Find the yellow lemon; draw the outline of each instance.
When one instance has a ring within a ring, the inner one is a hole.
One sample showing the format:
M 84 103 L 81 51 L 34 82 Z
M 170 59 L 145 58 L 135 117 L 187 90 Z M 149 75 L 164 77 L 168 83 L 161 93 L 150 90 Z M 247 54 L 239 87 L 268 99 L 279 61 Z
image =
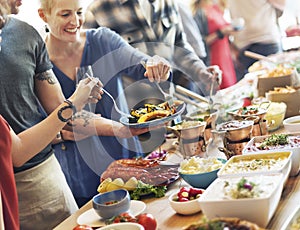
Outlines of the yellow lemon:
M 128 191 L 132 191 L 133 190 L 137 187 L 138 181 L 135 177 L 131 177 L 124 185 L 124 188 L 128 190 Z
M 107 184 L 106 189 L 107 191 L 111 191 L 119 189 L 124 187 L 124 182 L 122 178 L 117 178 L 115 179 L 111 182 Z
M 99 193 L 103 193 L 107 191 L 107 185 L 112 182 L 112 179 L 110 178 L 106 178 L 105 180 L 101 182 L 97 189 L 97 190 Z

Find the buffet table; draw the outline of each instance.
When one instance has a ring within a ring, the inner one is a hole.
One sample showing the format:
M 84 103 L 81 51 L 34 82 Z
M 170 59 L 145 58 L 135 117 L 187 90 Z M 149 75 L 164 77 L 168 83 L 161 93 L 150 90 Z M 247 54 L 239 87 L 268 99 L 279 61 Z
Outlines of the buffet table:
M 153 214 L 158 224 L 158 230 L 179 230 L 202 219 L 204 216 L 201 212 L 193 215 L 187 216 L 176 214 L 169 204 L 168 198 L 172 193 L 176 192 L 179 188 L 187 185 L 181 178 L 169 185 L 166 195 L 161 198 L 152 198 L 142 199 L 142 201 L 146 203 L 146 209 L 144 212 Z M 292 214 L 294 210 L 299 208 L 300 204 L 299 202 L 300 198 L 300 177 L 299 174 L 297 176 L 289 177 L 282 194 L 280 202 L 273 217 L 270 221 L 267 227 L 268 229 L 277 230 L 281 229 L 284 224 Z M 215 98 L 215 102 L 223 103 L 224 101 L 230 102 L 234 105 L 240 104 L 241 99 L 251 95 L 253 88 L 253 79 L 248 77 L 239 82 L 235 85 L 219 92 Z M 75 213 L 58 225 L 54 230 L 72 230 L 77 224 L 77 218 L 86 211 L 92 208 L 92 203 L 90 201 Z M 282 128 L 274 133 L 283 133 L 286 131 Z M 164 147 L 161 149 L 169 149 Z
M 146 203 L 146 209 L 144 212 L 152 214 L 156 219 L 158 224 L 158 230 L 178 230 L 182 229 L 187 226 L 200 220 L 203 218 L 203 214 L 201 212 L 193 215 L 188 216 L 178 215 L 171 207 L 168 202 L 168 198 L 171 194 L 175 192 L 181 187 L 188 185 L 181 179 L 179 179 L 173 183 L 169 185 L 167 192 L 165 196 L 161 198 L 149 198 L 141 200 Z M 268 225 L 268 229 L 272 229 L 276 230 L 281 228 L 293 211 L 299 207 L 300 193 L 300 178 L 299 174 L 293 177 L 289 177 L 286 185 L 283 191 L 279 205 L 276 211 Z M 56 227 L 54 230 L 72 230 L 77 224 L 77 218 L 82 214 L 93 207 L 91 201 L 90 201 L 75 213 L 68 218 Z M 274 133 L 282 133 L 286 131 L 282 128 Z
M 176 214 L 170 206 L 168 202 L 168 196 L 174 192 L 180 187 L 186 185 L 181 179 L 172 184 L 169 187 L 165 197 L 159 198 L 149 198 L 143 200 L 147 206 L 145 212 L 153 214 L 157 221 L 158 225 L 158 230 L 179 230 L 188 225 L 194 223 L 198 221 L 203 217 L 202 213 L 195 214 L 190 216 L 185 216 Z M 289 178 L 282 195 L 281 200 L 277 209 L 273 217 L 269 223 L 268 229 L 281 229 L 281 227 L 285 222 L 291 213 L 299 206 L 300 194 L 300 176 L 298 176 Z M 93 207 L 90 201 L 87 204 L 56 227 L 55 230 L 72 230 L 77 224 L 77 218 L 83 213 Z

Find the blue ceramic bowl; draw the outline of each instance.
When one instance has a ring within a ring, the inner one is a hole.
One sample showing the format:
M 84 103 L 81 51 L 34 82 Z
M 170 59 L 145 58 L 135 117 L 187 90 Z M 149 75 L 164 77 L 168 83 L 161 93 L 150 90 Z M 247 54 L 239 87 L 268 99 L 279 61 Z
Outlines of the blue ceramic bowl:
M 100 217 L 104 219 L 108 219 L 112 217 L 128 211 L 130 207 L 130 196 L 127 190 L 123 189 L 117 189 L 119 190 L 115 190 L 108 192 L 95 195 L 92 200 L 93 207 L 96 212 Z
M 221 169 L 217 169 L 209 172 L 200 173 L 196 174 L 184 174 L 180 172 L 179 173 L 180 177 L 191 186 L 193 187 L 205 189 L 217 178 L 217 172 Z M 224 159 L 218 159 L 224 164 L 227 161 Z

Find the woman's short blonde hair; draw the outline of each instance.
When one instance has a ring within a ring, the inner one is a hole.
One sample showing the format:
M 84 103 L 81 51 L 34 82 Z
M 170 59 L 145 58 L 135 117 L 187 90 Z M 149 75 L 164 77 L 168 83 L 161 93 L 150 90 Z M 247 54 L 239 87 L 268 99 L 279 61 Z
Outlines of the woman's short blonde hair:
M 52 7 L 53 9 L 54 1 L 52 0 L 40 0 L 40 7 L 46 12 L 51 13 Z

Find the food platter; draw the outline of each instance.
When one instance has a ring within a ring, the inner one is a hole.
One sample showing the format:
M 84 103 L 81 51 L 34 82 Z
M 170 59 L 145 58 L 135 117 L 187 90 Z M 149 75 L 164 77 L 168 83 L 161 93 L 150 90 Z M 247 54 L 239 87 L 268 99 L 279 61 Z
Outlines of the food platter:
M 130 128 L 145 128 L 162 125 L 168 122 L 173 120 L 184 112 L 186 105 L 185 103 L 181 103 L 178 105 L 176 105 L 176 112 L 173 114 L 169 116 L 158 119 L 153 120 L 141 123 L 130 123 L 128 117 L 122 117 L 120 118 L 120 122 L 124 125 L 129 127 Z
M 139 180 L 143 181 L 145 183 L 156 186 L 163 185 L 168 185 L 174 181 L 179 178 L 178 169 L 178 165 L 161 165 L 158 161 L 154 160 L 136 159 L 121 159 L 115 161 L 111 163 L 107 169 L 103 173 L 101 176 L 101 182 L 107 178 L 111 178 L 113 179 L 117 178 L 121 178 L 125 181 L 129 180 L 131 177 L 135 177 Z

